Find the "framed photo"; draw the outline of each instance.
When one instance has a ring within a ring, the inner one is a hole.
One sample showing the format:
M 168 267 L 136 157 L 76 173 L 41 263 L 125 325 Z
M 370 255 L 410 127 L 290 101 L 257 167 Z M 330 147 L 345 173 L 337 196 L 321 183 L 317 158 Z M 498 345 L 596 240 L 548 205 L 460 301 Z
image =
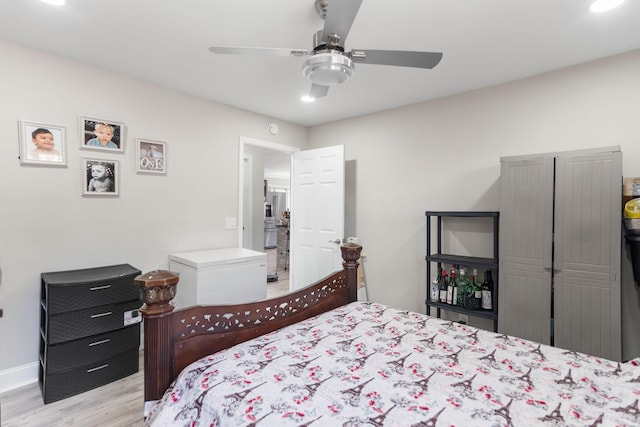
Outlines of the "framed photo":
M 162 174 L 166 174 L 166 144 L 163 142 L 144 139 L 136 139 L 136 169 L 137 173 Z
M 125 124 L 109 120 L 83 117 L 80 117 L 81 148 L 114 152 L 124 152 L 125 136 Z
M 100 159 L 90 159 L 84 158 L 82 161 L 82 174 L 83 196 L 115 196 L 119 195 L 119 161 Z
M 66 156 L 66 143 L 65 128 L 61 126 L 25 121 L 19 121 L 19 136 L 20 154 L 19 158 L 21 164 L 34 164 L 48 166 L 61 166 L 66 167 L 67 163 Z

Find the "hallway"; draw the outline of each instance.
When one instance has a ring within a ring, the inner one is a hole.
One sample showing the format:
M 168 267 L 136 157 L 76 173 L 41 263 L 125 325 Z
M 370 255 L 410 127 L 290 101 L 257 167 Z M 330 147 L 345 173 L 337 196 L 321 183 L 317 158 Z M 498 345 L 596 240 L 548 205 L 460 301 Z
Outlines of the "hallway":
M 267 253 L 267 274 L 270 275 L 277 273 L 277 281 L 267 282 L 267 298 L 272 298 L 289 293 L 289 270 L 284 268 L 285 264 L 282 262 L 278 263 L 277 248 L 263 250 Z

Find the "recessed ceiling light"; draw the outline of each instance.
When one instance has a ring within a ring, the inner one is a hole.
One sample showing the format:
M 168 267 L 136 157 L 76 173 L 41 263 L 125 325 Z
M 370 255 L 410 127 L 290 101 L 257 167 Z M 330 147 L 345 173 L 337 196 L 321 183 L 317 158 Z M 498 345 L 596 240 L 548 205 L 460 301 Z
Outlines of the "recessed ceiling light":
M 622 4 L 626 0 L 595 0 L 590 7 L 590 11 L 598 13 L 608 11 Z
M 61 6 L 65 5 L 66 1 L 67 0 L 40 0 L 45 3 L 56 6 Z
M 307 95 L 301 96 L 301 101 L 306 103 L 310 103 L 315 101 L 315 98 L 311 96 Z

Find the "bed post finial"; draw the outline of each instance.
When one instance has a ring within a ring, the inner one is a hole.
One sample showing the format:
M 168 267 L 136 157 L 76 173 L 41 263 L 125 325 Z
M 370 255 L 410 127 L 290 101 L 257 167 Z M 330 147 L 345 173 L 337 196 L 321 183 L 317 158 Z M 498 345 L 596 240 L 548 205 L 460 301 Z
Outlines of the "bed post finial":
M 163 270 L 155 270 L 139 276 L 134 279 L 134 284 L 140 288 L 140 298 L 144 304 L 140 311 L 146 315 L 155 315 L 167 313 L 173 311 L 174 306 L 169 303 L 176 296 L 176 285 L 180 279 L 176 274 Z
M 145 354 L 144 369 L 144 377 L 145 383 L 144 390 L 145 402 L 152 402 L 161 398 L 173 378 L 171 349 L 170 345 L 172 332 L 167 315 L 174 311 L 174 306 L 169 302 L 176 296 L 176 288 L 179 278 L 176 274 L 162 270 L 155 270 L 136 277 L 133 282 L 140 290 L 140 297 L 144 305 L 140 308 L 144 321 L 144 350 Z
M 349 243 L 341 246 L 342 255 L 343 261 L 344 259 L 343 266 L 347 275 L 347 283 L 349 291 L 349 297 L 350 301 L 357 301 L 357 288 L 358 284 L 357 275 L 358 262 L 362 248 L 362 246 L 354 243 Z

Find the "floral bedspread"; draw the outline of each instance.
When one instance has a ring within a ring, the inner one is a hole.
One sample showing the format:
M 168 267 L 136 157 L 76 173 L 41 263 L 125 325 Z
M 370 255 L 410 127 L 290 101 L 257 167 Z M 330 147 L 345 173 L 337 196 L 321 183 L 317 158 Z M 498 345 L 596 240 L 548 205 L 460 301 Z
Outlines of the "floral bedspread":
M 356 302 L 202 359 L 186 368 L 157 405 L 153 407 L 147 420 L 147 425 L 232 426 L 494 426 L 640 426 L 640 359 L 619 363 L 544 345 L 374 303 Z

